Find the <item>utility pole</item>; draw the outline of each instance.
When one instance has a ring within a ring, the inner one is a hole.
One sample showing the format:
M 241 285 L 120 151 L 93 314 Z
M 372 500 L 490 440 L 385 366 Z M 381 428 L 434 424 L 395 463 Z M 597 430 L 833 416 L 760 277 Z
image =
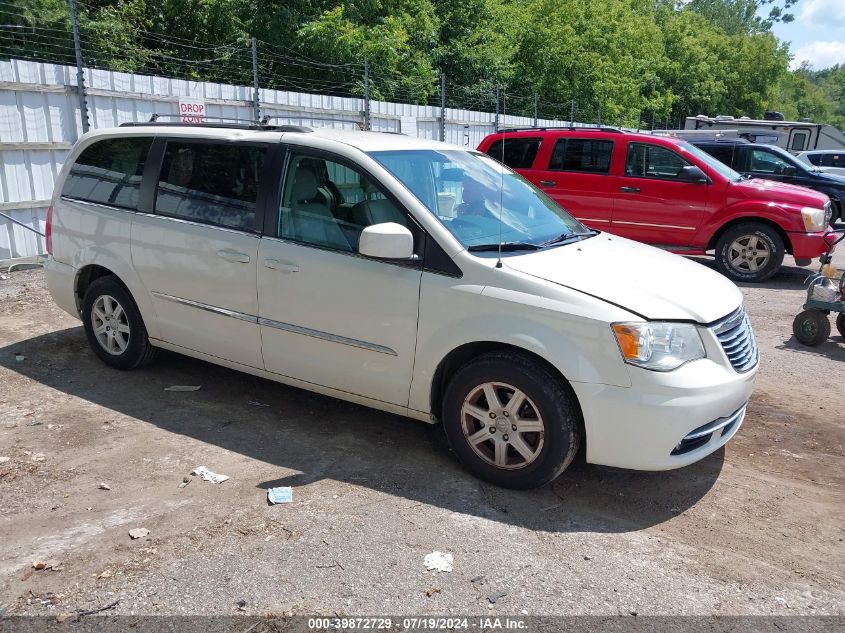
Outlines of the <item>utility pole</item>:
M 254 118 L 256 122 L 260 122 L 260 111 L 259 88 L 258 62 L 257 45 L 257 41 L 255 37 L 251 37 L 253 77 L 253 106 Z
M 494 130 L 497 134 L 499 130 L 500 110 L 500 88 L 497 83 L 495 91 L 495 112 Z
M 538 126 L 538 95 L 536 91 L 534 94 L 534 127 L 537 128 Z
M 89 132 L 89 123 L 88 110 L 85 92 L 82 51 L 81 46 L 80 34 L 78 22 L 76 0 L 69 0 L 69 4 L 71 17 L 77 72 L 77 87 L 79 99 L 81 121 L 83 133 Z
M 576 107 L 576 101 L 573 99 L 571 103 L 570 122 L 570 127 L 574 127 L 575 123 Z
M 369 63 L 367 58 L 364 61 L 364 129 L 368 131 L 371 129 L 370 91 L 369 68 Z
M 440 91 L 441 100 L 440 125 L 440 140 L 445 142 L 446 138 L 446 74 L 441 72 Z
M 639 132 L 640 130 L 641 125 L 642 111 L 639 111 L 638 114 L 637 124 L 636 131 Z

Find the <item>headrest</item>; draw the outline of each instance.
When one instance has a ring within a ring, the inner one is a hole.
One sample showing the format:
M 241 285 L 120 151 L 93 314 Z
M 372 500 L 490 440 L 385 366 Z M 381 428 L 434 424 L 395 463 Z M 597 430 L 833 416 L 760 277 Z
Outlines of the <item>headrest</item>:
M 379 188 L 368 178 L 363 178 L 362 180 L 363 190 L 366 195 L 376 195 L 380 193 Z
M 318 192 L 316 175 L 310 168 L 299 165 L 295 171 L 292 189 L 292 198 L 294 202 L 301 202 L 308 201 L 316 197 Z

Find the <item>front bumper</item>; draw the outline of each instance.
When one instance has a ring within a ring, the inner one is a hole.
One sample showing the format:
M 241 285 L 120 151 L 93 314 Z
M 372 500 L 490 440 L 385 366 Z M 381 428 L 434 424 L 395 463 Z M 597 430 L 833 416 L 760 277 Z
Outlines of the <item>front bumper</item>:
M 571 383 L 582 407 L 586 433 L 586 459 L 590 463 L 641 470 L 667 470 L 686 466 L 707 456 L 728 442 L 741 426 L 746 406 L 751 395 L 759 361 L 748 371 L 740 372 L 732 366 L 714 330 L 702 327 L 700 331 L 708 357 L 687 364 L 674 371 L 661 373 L 629 366 L 632 385 L 626 388 L 592 383 Z
M 791 244 L 793 257 L 800 259 L 811 259 L 816 258 L 825 253 L 829 246 L 825 239 L 825 235 L 834 230 L 829 226 L 825 231 L 810 233 L 795 233 L 791 232 L 787 234 Z

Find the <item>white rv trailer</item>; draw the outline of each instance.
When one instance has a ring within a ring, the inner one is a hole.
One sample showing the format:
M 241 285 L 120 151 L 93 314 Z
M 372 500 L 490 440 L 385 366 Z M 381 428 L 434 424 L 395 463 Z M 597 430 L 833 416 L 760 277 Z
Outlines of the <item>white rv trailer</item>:
M 684 129 L 715 133 L 726 131 L 753 142 L 777 145 L 792 152 L 820 149 L 845 149 L 845 133 L 831 125 L 770 119 L 757 120 L 744 117 L 736 118 L 729 116 L 710 117 L 703 115 L 686 118 Z

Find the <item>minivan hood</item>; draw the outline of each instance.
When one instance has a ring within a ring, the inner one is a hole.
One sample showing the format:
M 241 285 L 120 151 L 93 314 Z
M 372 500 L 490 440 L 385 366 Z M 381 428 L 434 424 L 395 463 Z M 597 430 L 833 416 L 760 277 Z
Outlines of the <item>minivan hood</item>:
M 742 305 L 742 294 L 731 281 L 703 265 L 664 251 L 606 233 L 601 233 L 582 241 L 519 255 L 508 256 L 504 261 L 507 266 L 517 271 L 580 291 L 619 306 L 650 320 L 691 320 L 701 323 L 710 323 L 727 315 Z
M 760 200 L 765 200 L 777 203 L 785 203 L 797 206 L 807 206 L 815 208 L 823 208 L 829 199 L 826 195 L 805 187 L 764 179 L 755 178 L 748 180 L 742 180 L 731 185 L 745 197 Z

